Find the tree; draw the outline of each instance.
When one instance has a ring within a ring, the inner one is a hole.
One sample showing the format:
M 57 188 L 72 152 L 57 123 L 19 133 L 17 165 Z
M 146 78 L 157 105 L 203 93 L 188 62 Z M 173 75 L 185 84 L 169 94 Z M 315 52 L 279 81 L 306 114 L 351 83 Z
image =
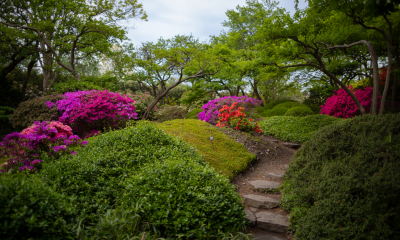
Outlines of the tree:
M 139 54 L 138 62 L 141 64 L 136 70 L 139 76 L 139 81 L 146 79 L 150 81 L 155 81 L 151 78 L 155 75 L 159 83 L 151 82 L 155 86 L 159 85 L 171 76 L 175 77 L 176 81 L 168 87 L 161 87 L 153 102 L 149 106 L 144 114 L 142 119 L 147 119 L 151 110 L 161 99 L 167 95 L 170 90 L 189 79 L 198 78 L 208 75 L 212 75 L 218 72 L 220 63 L 221 56 L 213 53 L 211 49 L 207 49 L 207 45 L 199 43 L 193 36 L 182 36 L 178 35 L 171 39 L 165 40 L 161 38 L 157 44 L 144 44 L 152 50 L 145 54 Z M 148 56 L 149 61 L 146 64 L 145 62 Z
M 29 49 L 37 51 L 40 55 L 41 64 L 43 69 L 44 81 L 43 80 L 44 91 L 48 88 L 57 76 L 57 67 L 62 67 L 72 74 L 77 80 L 81 80 L 76 67 L 77 63 L 81 60 L 90 56 L 107 50 L 118 40 L 125 40 L 125 30 L 116 23 L 120 20 L 132 18 L 140 18 L 145 20 L 147 16 L 143 10 L 141 5 L 135 0 L 95 0 L 91 1 L 83 0 L 68 0 L 64 1 L 42 0 L 4 0 L 0 6 L 0 23 L 7 27 L 17 29 L 19 35 L 28 35 L 39 42 L 39 47 L 29 47 Z M 68 61 L 62 61 L 62 59 L 68 59 Z

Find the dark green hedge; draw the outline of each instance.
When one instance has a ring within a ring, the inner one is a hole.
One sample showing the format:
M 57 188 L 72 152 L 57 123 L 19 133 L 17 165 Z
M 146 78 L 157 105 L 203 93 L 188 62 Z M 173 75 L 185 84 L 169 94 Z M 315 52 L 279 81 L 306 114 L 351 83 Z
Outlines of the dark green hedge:
M 282 206 L 291 212 L 290 220 L 297 239 L 398 239 L 400 230 L 400 114 L 393 115 L 389 114 L 382 116 L 368 116 L 359 117 L 326 127 L 314 135 L 312 139 L 304 144 L 294 157 L 294 159 L 285 175 L 285 181 L 282 188 L 283 193 Z
M 297 107 L 293 107 L 288 110 L 285 114 L 285 116 L 303 117 L 304 116 L 313 115 L 314 113 L 311 109 L 305 106 L 299 106 Z
M 72 236 L 71 229 L 71 223 L 74 223 L 74 217 L 75 213 L 71 205 L 66 202 L 63 197 L 46 184 L 39 179 L 22 173 L 13 175 L 2 173 L 0 177 L 0 238 L 4 240 L 9 239 L 66 239 Z

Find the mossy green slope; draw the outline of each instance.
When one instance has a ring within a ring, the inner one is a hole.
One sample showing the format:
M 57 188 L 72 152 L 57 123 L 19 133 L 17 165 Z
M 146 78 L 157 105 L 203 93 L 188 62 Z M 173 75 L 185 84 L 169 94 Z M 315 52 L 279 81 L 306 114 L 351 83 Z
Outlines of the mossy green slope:
M 242 144 L 236 142 L 211 125 L 203 121 L 192 119 L 186 119 L 184 120 L 176 120 L 164 122 L 157 125 L 167 133 L 181 138 L 184 141 L 190 144 L 197 149 L 198 153 L 203 156 L 204 160 L 227 177 L 230 178 L 234 177 L 238 173 L 244 171 L 247 167 L 249 163 L 256 159 L 255 155 L 248 152 Z M 210 137 L 213 136 L 213 140 L 211 144 Z

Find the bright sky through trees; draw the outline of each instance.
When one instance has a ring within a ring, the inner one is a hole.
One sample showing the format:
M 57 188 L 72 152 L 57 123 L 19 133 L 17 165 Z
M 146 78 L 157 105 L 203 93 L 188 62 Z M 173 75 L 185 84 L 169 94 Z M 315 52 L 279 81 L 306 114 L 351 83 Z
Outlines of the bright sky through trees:
M 148 22 L 141 22 L 136 20 L 128 22 L 127 26 L 136 28 L 130 28 L 128 36 L 136 47 L 146 41 L 155 42 L 161 37 L 165 39 L 171 38 L 177 35 L 192 35 L 202 41 L 208 40 L 210 35 L 218 35 L 223 30 L 228 30 L 220 24 L 227 19 L 225 12 L 229 9 L 233 9 L 238 5 L 244 6 L 247 0 L 204 0 L 200 1 L 188 0 L 143 0 L 141 2 L 148 15 Z M 284 8 L 294 14 L 294 0 L 281 0 L 279 6 Z M 304 0 L 300 0 L 299 7 L 303 8 L 307 6 Z

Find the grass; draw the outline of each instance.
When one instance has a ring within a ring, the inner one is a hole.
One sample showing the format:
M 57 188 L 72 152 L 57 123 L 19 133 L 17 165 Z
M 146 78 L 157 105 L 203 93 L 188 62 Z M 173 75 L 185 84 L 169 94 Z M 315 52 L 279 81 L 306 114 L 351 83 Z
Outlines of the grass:
M 199 154 L 203 156 L 204 160 L 231 180 L 236 175 L 246 169 L 249 163 L 256 159 L 255 155 L 248 152 L 242 144 L 236 142 L 221 132 L 213 126 L 203 121 L 192 119 L 181 119 L 164 122 L 157 125 L 167 133 L 181 138 L 184 141 L 196 148 Z M 213 142 L 209 141 L 211 136 L 213 137 Z
M 303 143 L 309 140 L 317 131 L 326 126 L 333 124 L 333 123 L 343 121 L 343 119 L 333 117 L 325 115 L 310 115 L 303 117 L 279 116 L 270 117 L 265 119 L 259 123 L 260 127 L 264 132 L 265 135 L 273 135 L 280 140 L 287 141 Z

